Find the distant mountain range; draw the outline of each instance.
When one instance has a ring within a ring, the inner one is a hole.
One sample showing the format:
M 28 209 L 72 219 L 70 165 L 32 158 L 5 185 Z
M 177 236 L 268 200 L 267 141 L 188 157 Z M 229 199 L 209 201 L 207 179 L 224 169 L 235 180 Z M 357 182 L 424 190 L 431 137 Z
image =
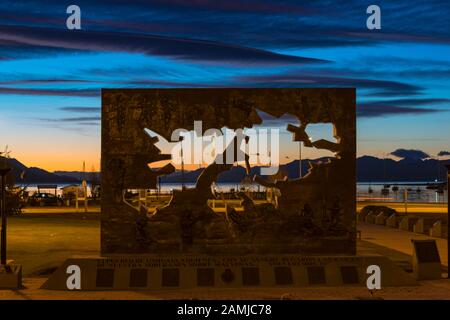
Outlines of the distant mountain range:
M 364 156 L 357 159 L 357 165 L 358 181 L 362 182 L 391 181 L 433 181 L 437 179 L 439 181 L 446 181 L 447 173 L 446 165 L 450 164 L 450 159 L 444 160 L 429 159 L 405 158 L 398 161 L 388 158 L 384 159 L 368 156 Z
M 62 177 L 70 177 L 77 180 L 78 181 L 82 181 L 83 179 L 90 180 L 92 176 L 92 172 L 85 172 L 85 173 L 78 171 L 55 171 L 54 174 L 55 174 Z M 97 175 L 98 178 L 100 173 L 98 172 L 95 172 L 93 173 Z
M 443 160 L 427 159 L 423 160 L 417 159 L 407 158 L 397 161 L 390 159 L 381 159 L 369 156 L 363 156 L 357 159 L 357 178 L 359 182 L 369 182 L 402 181 L 406 182 L 417 181 L 433 181 L 437 179 L 444 182 L 446 178 L 446 171 L 445 164 L 450 164 L 450 160 Z M 55 184 L 79 183 L 83 177 L 83 173 L 78 171 L 56 171 L 52 173 L 36 167 L 27 167 L 16 159 L 7 159 L 9 165 L 13 168 L 13 172 L 16 183 L 33 184 L 41 183 L 46 184 L 50 183 Z M 223 173 L 219 176 L 218 182 L 237 183 L 241 182 L 246 176 L 245 169 L 240 166 L 235 166 L 230 170 Z M 295 160 L 287 164 L 279 166 L 281 171 L 291 179 L 299 177 L 299 161 Z M 184 181 L 187 183 L 194 183 L 197 179 L 203 169 L 198 169 L 184 172 Z M 181 182 L 181 171 L 177 171 L 161 178 L 161 183 L 177 183 Z M 309 162 L 327 161 L 328 157 L 311 160 L 302 160 L 302 172 L 304 176 L 308 172 Z M 253 167 L 250 176 L 259 175 L 260 167 Z M 92 173 L 85 173 L 85 177 L 88 181 L 92 178 Z M 98 180 L 101 173 L 96 173 Z
M 13 174 L 15 183 L 20 184 L 54 184 L 77 183 L 80 181 L 72 177 L 61 175 L 55 174 L 39 168 L 26 166 L 16 159 L 12 158 L 6 160 L 12 169 Z M 0 161 L 4 161 L 2 157 L 0 157 Z
M 363 156 L 357 159 L 357 178 L 358 182 L 373 182 L 396 181 L 400 182 L 425 181 L 442 181 L 446 180 L 446 172 L 445 164 L 450 164 L 450 160 L 445 160 L 441 161 L 433 159 L 419 160 L 421 159 L 404 159 L 397 161 L 390 159 L 381 159 L 369 156 Z M 218 182 L 237 183 L 243 180 L 246 176 L 245 170 L 242 166 L 237 166 L 219 175 Z M 295 160 L 287 164 L 279 166 L 281 171 L 291 179 L 299 177 L 299 160 Z M 185 172 L 183 180 L 187 183 L 192 183 L 196 181 L 202 170 L 201 168 L 196 170 Z M 176 183 L 181 181 L 181 172 L 177 171 L 170 175 L 161 177 L 161 183 Z M 312 160 L 302 160 L 302 174 L 305 175 L 308 171 L 310 162 L 326 161 L 330 158 L 320 158 Z M 253 167 L 250 176 L 259 175 L 260 167 Z

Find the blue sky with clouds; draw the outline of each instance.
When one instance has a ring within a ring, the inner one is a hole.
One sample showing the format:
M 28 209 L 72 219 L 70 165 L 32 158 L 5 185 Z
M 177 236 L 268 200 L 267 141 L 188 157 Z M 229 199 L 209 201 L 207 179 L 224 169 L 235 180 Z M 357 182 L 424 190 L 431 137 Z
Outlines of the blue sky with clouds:
M 100 143 L 100 88 L 131 87 L 357 87 L 358 153 L 382 156 L 398 148 L 420 149 L 431 155 L 450 149 L 450 3 L 438 1 L 253 1 L 162 0 L 158 1 L 67 1 L 40 1 L 0 2 L 0 145 L 9 144 L 15 156 L 27 164 L 50 169 L 79 169 L 83 160 L 98 167 Z M 66 9 L 71 3 L 81 6 L 82 30 L 70 31 L 66 29 Z M 382 29 L 371 31 L 366 28 L 366 7 L 374 3 L 381 7 Z

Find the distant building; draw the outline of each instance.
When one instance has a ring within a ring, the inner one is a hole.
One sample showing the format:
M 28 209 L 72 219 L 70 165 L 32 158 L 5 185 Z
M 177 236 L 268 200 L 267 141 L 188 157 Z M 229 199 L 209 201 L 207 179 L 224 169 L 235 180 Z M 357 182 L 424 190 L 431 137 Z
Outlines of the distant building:
M 69 185 L 61 188 L 62 192 L 62 197 L 66 199 L 75 199 L 75 198 L 77 194 L 77 188 L 78 190 L 78 197 L 80 198 L 84 198 L 84 191 L 82 186 L 78 185 Z

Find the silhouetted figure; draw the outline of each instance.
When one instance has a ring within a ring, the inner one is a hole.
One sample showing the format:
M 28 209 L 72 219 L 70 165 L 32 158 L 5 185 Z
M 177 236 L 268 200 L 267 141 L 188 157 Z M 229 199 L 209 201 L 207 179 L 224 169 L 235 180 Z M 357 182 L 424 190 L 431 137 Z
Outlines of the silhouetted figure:
M 303 230 L 304 234 L 310 236 L 314 235 L 318 231 L 316 226 L 313 221 L 314 213 L 311 207 L 308 203 L 305 203 L 302 210 L 300 214 L 301 218 L 301 227 Z
M 136 217 L 135 221 L 136 235 L 136 240 L 141 244 L 148 244 L 152 242 L 154 242 L 154 240 L 149 237 L 147 233 L 148 219 L 147 215 L 148 209 L 148 208 L 142 205 L 140 208 L 139 212 Z
M 340 217 L 341 209 L 339 201 L 339 197 L 338 199 L 337 197 L 333 203 L 333 206 L 329 209 L 330 213 L 330 227 L 334 227 L 338 225 L 340 221 Z
M 195 223 L 195 221 L 191 211 L 190 210 L 186 210 L 182 213 L 180 221 L 181 235 L 182 243 L 188 245 L 192 245 L 193 243 L 193 226 Z
M 312 221 L 313 216 L 313 212 L 311 206 L 307 203 L 305 203 L 303 208 L 301 212 L 301 216 L 306 219 L 311 219 Z

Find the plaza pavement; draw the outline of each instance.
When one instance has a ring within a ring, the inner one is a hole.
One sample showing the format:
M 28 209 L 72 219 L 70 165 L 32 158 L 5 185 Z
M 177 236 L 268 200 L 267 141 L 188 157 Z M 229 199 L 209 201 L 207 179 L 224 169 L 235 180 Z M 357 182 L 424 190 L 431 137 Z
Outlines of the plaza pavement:
M 408 255 L 412 255 L 413 249 L 411 240 L 435 240 L 437 245 L 441 260 L 441 264 L 442 264 L 448 267 L 448 262 L 447 241 L 446 239 L 430 237 L 426 235 L 409 232 L 395 228 L 367 223 L 359 221 L 357 229 L 361 231 L 361 236 L 362 240 L 381 246 L 389 248 Z
M 225 289 L 180 289 L 156 291 L 143 290 L 110 292 L 106 291 L 84 292 L 76 292 L 45 290 L 39 289 L 49 274 L 68 257 L 75 255 L 89 255 L 98 254 L 100 237 L 99 214 L 93 210 L 87 214 L 73 210 L 59 213 L 57 208 L 47 209 L 43 208 L 17 217 L 10 217 L 9 222 L 8 239 L 9 257 L 24 266 L 24 288 L 20 290 L 0 290 L 0 299 L 69 299 L 234 299 L 368 299 L 372 298 L 389 299 L 450 299 L 450 280 L 446 279 L 427 281 L 421 281 L 418 287 L 396 287 L 384 288 L 371 294 L 366 288 L 358 286 L 350 287 L 309 287 L 295 288 L 285 287 Z M 411 239 L 430 239 L 430 237 L 383 226 L 363 223 L 359 223 L 358 228 L 361 232 L 362 240 L 358 241 L 357 248 L 359 254 L 377 253 L 387 256 L 406 270 L 411 270 L 411 256 L 412 252 Z M 443 239 L 431 238 L 436 240 L 443 265 L 447 265 L 447 241 Z

